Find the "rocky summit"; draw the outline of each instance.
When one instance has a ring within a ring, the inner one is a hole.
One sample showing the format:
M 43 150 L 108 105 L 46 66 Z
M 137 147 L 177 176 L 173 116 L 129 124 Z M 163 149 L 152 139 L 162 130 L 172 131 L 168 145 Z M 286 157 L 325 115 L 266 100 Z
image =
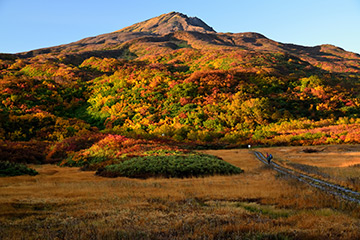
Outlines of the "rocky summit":
M 161 34 L 166 34 L 178 31 L 191 31 L 205 33 L 215 33 L 215 30 L 200 19 L 196 17 L 189 17 L 184 14 L 176 12 L 169 12 L 171 13 L 161 15 L 157 17 L 144 21 L 122 29 L 116 32 L 140 32 L 153 33 L 163 35 Z

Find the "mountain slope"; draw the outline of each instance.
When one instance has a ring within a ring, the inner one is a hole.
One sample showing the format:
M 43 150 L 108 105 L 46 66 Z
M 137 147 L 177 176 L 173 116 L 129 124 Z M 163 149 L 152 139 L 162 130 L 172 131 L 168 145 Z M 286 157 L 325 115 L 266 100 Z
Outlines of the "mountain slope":
M 185 140 L 206 142 L 213 141 L 243 143 L 299 144 L 305 141 L 317 144 L 336 142 L 359 142 L 360 93 L 360 56 L 331 45 L 308 47 L 277 42 L 257 33 L 218 33 L 209 31 L 197 20 L 178 13 L 169 13 L 112 33 L 86 38 L 76 42 L 14 55 L 0 55 L 0 139 L 13 140 L 29 140 L 33 139 L 55 141 L 101 129 L 130 136 L 160 137 L 164 136 L 178 141 Z M 300 130 L 342 124 L 354 124 L 349 128 L 324 129 L 312 134 L 305 134 Z M 182 31 L 187 26 L 192 26 L 193 31 Z

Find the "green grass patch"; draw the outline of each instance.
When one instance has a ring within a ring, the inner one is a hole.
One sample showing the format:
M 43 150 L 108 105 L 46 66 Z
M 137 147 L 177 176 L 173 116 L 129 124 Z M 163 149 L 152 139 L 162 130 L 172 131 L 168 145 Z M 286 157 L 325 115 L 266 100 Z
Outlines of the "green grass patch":
M 107 166 L 104 168 L 98 170 L 96 174 L 101 176 L 110 177 L 118 177 L 120 176 L 134 178 L 165 177 L 173 177 L 177 178 L 192 177 L 219 175 L 226 175 L 239 174 L 243 172 L 243 170 L 224 161 L 214 156 L 195 153 L 182 155 L 167 155 L 136 157 L 126 161 L 116 164 Z
M 19 163 L 15 163 L 7 161 L 0 161 L 0 177 L 14 176 L 25 175 L 29 175 L 34 176 L 38 174 L 39 173 L 35 170 L 30 168 L 23 164 Z

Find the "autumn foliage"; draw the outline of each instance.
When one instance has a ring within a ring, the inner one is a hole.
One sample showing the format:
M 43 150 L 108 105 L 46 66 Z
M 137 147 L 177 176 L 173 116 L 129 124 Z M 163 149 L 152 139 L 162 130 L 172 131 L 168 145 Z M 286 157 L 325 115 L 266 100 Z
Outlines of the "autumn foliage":
M 101 158 L 94 143 L 104 141 L 117 143 L 130 141 L 133 146 L 121 149 L 129 154 L 145 142 L 159 139 L 198 145 L 215 144 L 224 146 L 259 145 L 303 145 L 345 143 L 359 143 L 359 124 L 360 103 L 358 94 L 360 90 L 359 77 L 356 73 L 332 71 L 330 66 L 318 68 L 315 63 L 282 52 L 251 52 L 238 49 L 207 45 L 202 41 L 196 41 L 187 33 L 175 33 L 176 37 L 182 40 L 172 49 L 151 40 L 133 41 L 128 47 L 129 55 L 121 55 L 123 59 L 100 56 L 54 54 L 40 54 L 34 57 L 3 57 L 0 61 L 0 139 L 7 142 L 31 141 L 46 142 L 48 147 L 40 161 L 55 162 L 71 157 L 72 161 L 97 161 Z M 123 154 L 103 149 L 104 154 L 112 160 Z M 108 134 L 125 137 L 125 141 L 111 140 Z

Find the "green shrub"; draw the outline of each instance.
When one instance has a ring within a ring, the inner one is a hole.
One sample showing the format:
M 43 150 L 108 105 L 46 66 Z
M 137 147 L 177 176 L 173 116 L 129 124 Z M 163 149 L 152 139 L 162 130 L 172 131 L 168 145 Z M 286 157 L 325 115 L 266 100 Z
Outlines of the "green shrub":
M 107 165 L 113 164 L 118 162 L 120 160 L 108 158 L 107 156 L 91 156 L 86 158 L 82 158 L 77 156 L 70 156 L 69 158 L 65 160 L 60 163 L 60 166 L 77 167 L 81 167 L 81 170 L 86 171 L 94 171 L 98 169 Z M 73 157 L 77 158 L 74 162 Z
M 175 177 L 179 178 L 215 175 L 225 175 L 238 174 L 244 172 L 239 168 L 234 166 L 214 156 L 199 154 L 188 154 L 186 155 L 151 156 L 139 157 L 133 158 L 117 164 L 107 166 L 103 169 L 99 169 L 96 174 L 101 176 L 110 177 L 116 177 L 121 176 L 133 178 L 165 177 Z
M 0 161 L 0 177 L 13 176 L 25 175 L 29 175 L 34 176 L 38 174 L 38 173 L 36 170 L 29 168 L 25 165 L 20 163 L 16 163 L 7 161 Z

